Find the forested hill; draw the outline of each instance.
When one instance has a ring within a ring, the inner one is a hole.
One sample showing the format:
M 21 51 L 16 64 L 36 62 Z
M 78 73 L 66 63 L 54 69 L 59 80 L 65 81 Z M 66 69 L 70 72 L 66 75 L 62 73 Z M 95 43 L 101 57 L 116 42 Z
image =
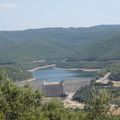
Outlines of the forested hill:
M 29 61 L 43 59 L 67 59 L 88 60 L 116 60 L 120 59 L 120 25 L 99 25 L 101 26 L 97 26 L 85 28 L 53 28 L 33 29 L 21 31 L 1 31 L 0 34 L 0 63 L 14 62 Z

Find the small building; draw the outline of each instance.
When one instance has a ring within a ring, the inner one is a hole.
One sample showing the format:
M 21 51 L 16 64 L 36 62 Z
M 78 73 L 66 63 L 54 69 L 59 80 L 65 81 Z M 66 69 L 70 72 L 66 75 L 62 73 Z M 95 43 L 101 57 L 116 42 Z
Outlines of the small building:
M 56 82 L 45 82 L 44 80 L 43 86 L 42 90 L 43 89 L 44 96 L 49 97 L 63 97 L 65 95 L 64 86 L 64 81 Z

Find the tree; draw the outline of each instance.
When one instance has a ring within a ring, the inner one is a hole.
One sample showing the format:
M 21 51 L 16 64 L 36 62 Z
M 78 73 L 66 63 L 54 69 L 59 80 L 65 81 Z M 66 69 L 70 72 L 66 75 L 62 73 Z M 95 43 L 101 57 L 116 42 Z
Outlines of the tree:
M 1 81 L 0 88 L 0 115 L 1 119 L 2 117 L 6 120 L 36 120 L 38 116 L 35 115 L 38 114 L 40 113 L 38 109 L 40 109 L 41 105 L 42 95 L 40 91 L 38 90 L 32 90 L 32 87 L 18 87 L 13 83 L 9 80 L 8 79 L 4 71 L 0 71 L 1 72 L 0 77 L 0 83 Z
M 110 115 L 108 114 L 110 109 L 110 94 L 104 89 L 99 90 L 99 92 L 96 92 L 95 88 L 94 90 L 93 88 L 92 92 L 91 96 L 92 94 L 92 99 L 90 100 L 88 106 L 87 104 L 86 109 L 88 112 L 88 116 L 89 120 L 101 120 L 106 118 L 106 120 L 107 120 L 107 119 Z

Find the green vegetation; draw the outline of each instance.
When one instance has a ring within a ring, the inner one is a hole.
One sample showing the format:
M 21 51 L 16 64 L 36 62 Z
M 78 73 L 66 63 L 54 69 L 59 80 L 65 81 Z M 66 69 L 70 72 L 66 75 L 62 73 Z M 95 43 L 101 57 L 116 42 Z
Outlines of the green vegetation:
M 103 119 L 108 119 L 109 118 L 110 120 L 110 116 L 109 116 L 105 113 L 108 113 L 110 109 L 110 105 L 109 100 L 110 100 L 110 96 L 106 90 L 105 89 L 101 90 L 100 89 L 97 93 L 95 89 L 92 90 L 91 98 L 92 96 L 91 100 L 90 100 L 88 105 L 86 105 L 86 110 L 90 111 L 90 113 L 88 115 L 89 119 L 95 120 L 94 119 L 96 120 L 97 118 L 98 120 Z
M 6 76 L 5 72 L 4 71 L 0 71 L 0 110 L 1 120 L 29 120 L 29 119 L 33 120 L 37 119 L 37 115 L 39 115 L 37 109 L 40 105 L 41 104 L 42 94 L 37 90 L 33 91 L 31 87 L 27 86 L 26 86 L 22 88 L 16 86 L 11 82 L 10 82 Z
M 4 70 L 0 70 L 0 120 L 103 120 L 101 119 L 110 120 L 119 120 L 120 118 L 120 116 L 113 116 L 112 114 L 108 114 L 109 110 L 109 95 L 106 90 L 102 90 L 96 94 L 94 90 L 91 95 L 93 99 L 90 101 L 88 103 L 85 109 L 86 110 L 72 109 L 66 109 L 61 101 L 56 100 L 52 100 L 47 102 L 44 102 L 44 99 L 42 93 L 38 90 L 32 90 L 32 88 L 28 85 L 23 86 L 25 87 L 18 87 L 11 82 L 8 78 L 5 71 Z
M 104 76 L 108 73 L 110 72 L 111 73 L 109 77 L 109 80 L 116 81 L 120 81 L 120 62 L 116 62 L 116 63 L 109 65 L 108 66 L 103 68 L 102 70 L 98 72 L 96 79 L 100 79 L 99 78 Z
M 32 75 L 26 71 L 24 70 L 26 70 L 41 66 L 48 64 L 55 64 L 59 67 L 70 68 L 74 67 L 91 68 L 104 68 L 113 64 L 117 62 L 120 63 L 120 46 L 119 48 L 120 40 L 120 26 L 118 25 L 109 25 L 111 26 L 104 25 L 106 26 L 102 25 L 101 26 L 97 26 L 86 28 L 52 28 L 36 29 L 21 31 L 1 31 L 0 34 L 0 66 L 5 67 L 7 66 L 9 77 L 14 80 L 21 80 L 28 79 L 32 77 Z M 112 72 L 110 79 L 115 80 L 119 80 L 120 76 L 119 71 L 117 68 L 118 71 Z M 37 63 L 31 62 L 35 60 L 45 60 L 45 62 L 35 62 Z
M 109 83 L 107 84 L 97 83 L 93 80 L 92 82 L 91 80 L 91 84 L 87 86 L 80 88 L 75 94 L 73 98 L 75 100 L 82 102 L 87 103 L 92 99 L 93 99 L 91 95 L 93 90 L 93 86 L 96 92 L 97 95 L 101 89 L 104 89 L 110 93 L 112 98 L 111 97 L 110 103 L 115 104 L 119 106 L 120 106 L 120 98 L 119 100 L 120 94 L 120 87 L 115 87 L 111 85 L 113 84 Z
M 54 63 L 59 67 L 72 68 L 72 67 L 95 68 L 105 68 L 97 74 L 99 75 L 95 78 L 103 77 L 106 73 L 111 72 L 111 74 L 109 77 L 110 80 L 119 81 L 120 79 L 120 26 L 98 26 L 87 28 L 51 28 L 31 30 L 19 31 L 6 31 L 0 32 L 0 66 L 4 69 L 0 69 L 0 120 L 119 120 L 120 116 L 113 116 L 112 114 L 108 114 L 110 106 L 110 104 L 116 104 L 120 107 L 120 87 L 113 87 L 111 82 L 105 85 L 100 83 L 96 83 L 92 80 L 90 86 L 86 86 L 81 88 L 75 94 L 73 99 L 82 102 L 86 103 L 85 110 L 73 109 L 66 109 L 61 101 L 56 100 L 52 100 L 48 102 L 45 102 L 42 93 L 38 90 L 32 90 L 31 86 L 27 85 L 23 87 L 18 87 L 11 82 L 8 78 L 9 78 L 15 81 L 18 80 L 24 80 L 32 77 L 31 73 L 27 72 L 26 70 L 36 67 Z M 31 62 L 35 60 L 47 60 L 44 62 Z
M 105 76 L 107 73 L 111 72 L 110 76 L 109 74 L 109 79 L 115 81 L 120 81 L 120 63 L 118 62 L 115 63 L 110 65 L 106 67 L 100 71 L 98 73 L 95 79 L 91 81 L 91 84 L 87 86 L 80 88 L 75 94 L 73 98 L 73 99 L 81 102 L 88 103 L 90 99 L 94 99 L 91 96 L 91 95 L 93 88 L 94 87 L 96 91 L 97 94 L 101 89 L 105 89 L 110 93 L 112 97 L 110 101 L 111 104 L 115 104 L 120 107 L 120 87 L 115 87 L 114 88 L 113 83 L 114 82 L 110 81 L 106 84 L 101 83 L 97 83 L 96 80 L 100 78 Z
M 34 60 L 39 60 L 44 59 L 48 61 L 46 62 L 53 62 L 63 66 L 63 64 L 67 66 L 71 65 L 77 66 L 76 62 L 80 62 L 81 60 L 81 66 L 85 66 L 86 67 L 88 63 L 88 67 L 96 67 L 96 66 L 100 67 L 101 65 L 108 64 L 107 62 L 115 62 L 113 61 L 116 60 L 120 60 L 120 46 L 119 48 L 120 40 L 120 26 L 118 25 L 114 25 L 106 26 L 102 25 L 100 26 L 96 26 L 88 28 L 48 28 L 31 30 L 19 31 L 1 31 L 0 34 L 0 64 L 19 64 L 23 67 L 25 64 Z M 82 64 L 82 61 L 87 64 L 85 65 Z M 100 61 L 99 65 L 96 63 Z
M 20 81 L 30 79 L 32 78 L 32 74 L 29 72 L 25 70 L 20 67 L 18 67 L 11 65 L 13 66 L 5 66 L 0 68 L 0 70 L 5 70 L 9 78 L 14 81 Z
M 120 63 L 117 63 L 112 65 L 111 64 L 110 69 L 111 75 L 109 77 L 110 80 L 116 81 L 120 81 Z
M 91 96 L 92 98 L 91 94 L 92 88 L 91 86 L 84 86 L 86 87 L 81 87 L 75 94 L 73 98 L 73 99 L 81 102 L 86 103 L 91 99 L 92 99 Z
M 40 61 L 42 62 L 37 61 L 39 62 L 35 61 L 36 62 L 32 61 L 30 62 L 21 64 L 11 63 L 12 64 L 8 63 L 7 63 L 0 65 L 0 69 L 5 69 L 7 73 L 9 78 L 15 81 L 20 81 L 27 80 L 33 78 L 32 73 L 27 71 L 29 70 L 40 66 L 44 66 L 47 65 L 46 61 Z

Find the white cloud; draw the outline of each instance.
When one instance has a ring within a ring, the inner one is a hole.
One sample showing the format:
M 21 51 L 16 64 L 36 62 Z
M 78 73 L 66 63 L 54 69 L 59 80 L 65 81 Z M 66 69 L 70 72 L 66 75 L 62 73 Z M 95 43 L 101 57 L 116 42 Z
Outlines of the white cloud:
M 14 3 L 0 3 L 0 11 L 3 10 L 16 10 L 17 9 L 17 5 Z

